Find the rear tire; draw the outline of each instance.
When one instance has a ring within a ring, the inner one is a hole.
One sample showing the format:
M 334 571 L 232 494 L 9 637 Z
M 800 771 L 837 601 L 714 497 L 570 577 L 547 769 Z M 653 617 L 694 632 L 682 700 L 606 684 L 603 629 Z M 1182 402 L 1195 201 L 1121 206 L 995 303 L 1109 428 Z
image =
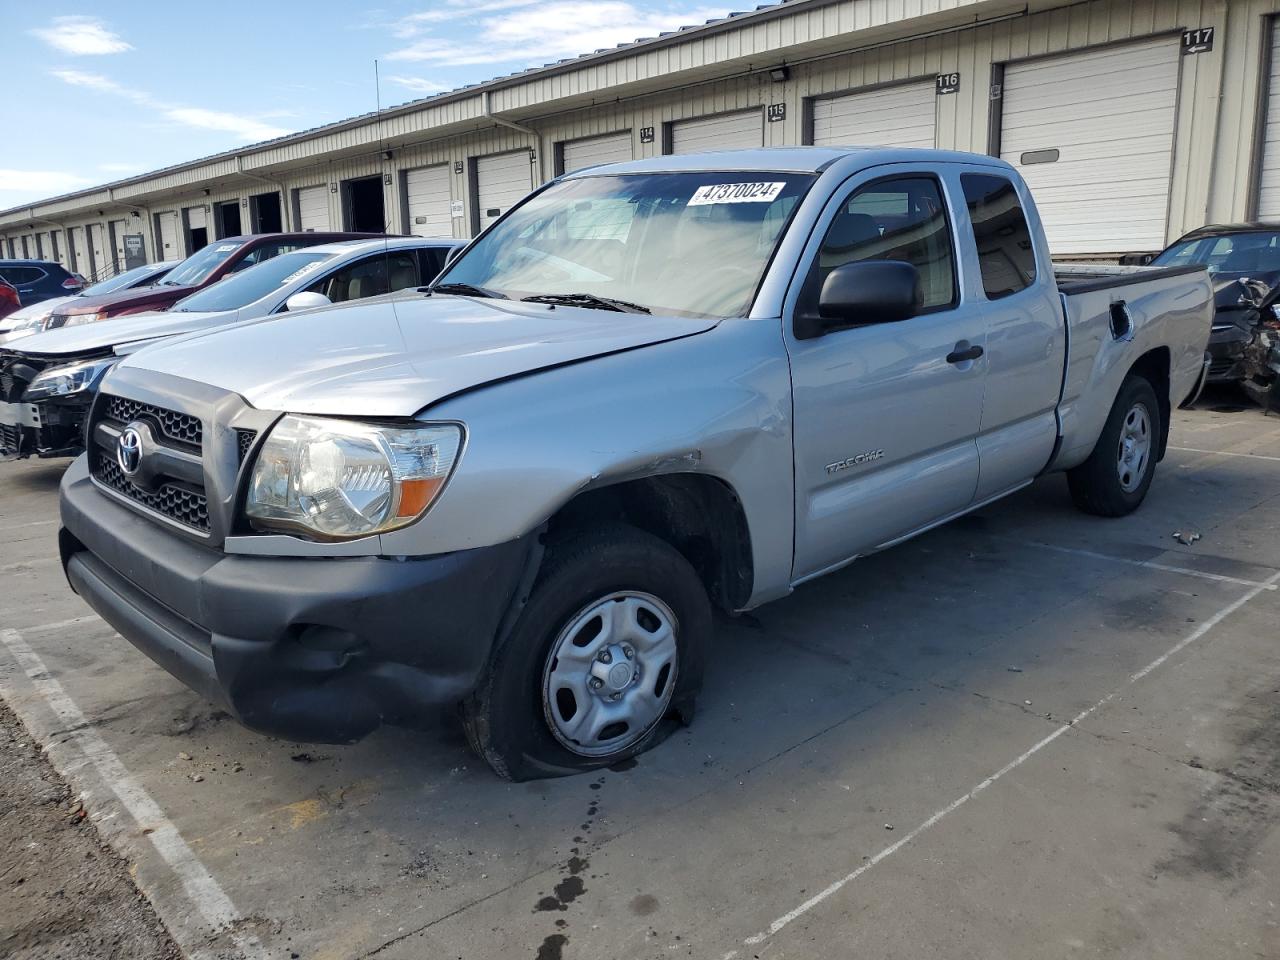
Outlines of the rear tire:
M 550 546 L 529 600 L 507 638 L 496 651 L 481 685 L 462 705 L 463 724 L 470 745 L 503 779 L 520 780 L 566 775 L 612 765 L 635 756 L 662 741 L 674 728 L 677 719 L 691 720 L 712 624 L 710 604 L 697 572 L 681 554 L 661 539 L 629 526 L 615 525 Z
M 1144 377 L 1130 374 L 1124 381 L 1093 452 L 1084 463 L 1068 471 L 1068 484 L 1074 502 L 1081 511 L 1104 517 L 1119 517 L 1131 513 L 1143 502 L 1153 478 L 1163 428 L 1159 403 L 1154 389 Z

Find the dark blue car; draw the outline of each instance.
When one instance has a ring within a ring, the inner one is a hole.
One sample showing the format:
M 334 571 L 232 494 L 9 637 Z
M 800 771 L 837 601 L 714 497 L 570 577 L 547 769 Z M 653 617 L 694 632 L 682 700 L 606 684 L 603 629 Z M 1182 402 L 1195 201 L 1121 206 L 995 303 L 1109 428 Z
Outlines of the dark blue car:
M 62 297 L 77 293 L 85 286 L 84 278 L 68 271 L 56 262 L 40 260 L 0 260 L 0 277 L 16 288 L 22 305 L 27 306 L 55 297 Z

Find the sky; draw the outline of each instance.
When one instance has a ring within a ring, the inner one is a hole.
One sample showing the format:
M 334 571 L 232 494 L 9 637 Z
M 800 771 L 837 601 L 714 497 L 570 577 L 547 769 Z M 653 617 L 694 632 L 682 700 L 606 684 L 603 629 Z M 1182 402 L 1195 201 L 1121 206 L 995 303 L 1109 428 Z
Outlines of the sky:
M 372 111 L 377 101 L 374 66 L 377 60 L 383 107 L 725 15 L 734 7 L 709 0 L 429 0 L 425 2 L 388 2 L 363 10 L 349 0 L 316 0 L 303 4 L 224 0 L 217 4 L 2 4 L 0 30 L 6 39 L 6 83 L 0 109 L 7 135 L 0 156 L 0 209 L 6 209 Z

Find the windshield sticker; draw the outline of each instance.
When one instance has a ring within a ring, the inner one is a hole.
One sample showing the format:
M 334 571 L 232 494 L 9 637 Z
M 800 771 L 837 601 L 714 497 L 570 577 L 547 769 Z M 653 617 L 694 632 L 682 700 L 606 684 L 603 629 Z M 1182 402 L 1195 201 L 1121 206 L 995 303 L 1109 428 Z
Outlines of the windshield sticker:
M 750 182 L 709 185 L 698 188 L 686 205 L 695 206 L 726 203 L 761 202 L 773 202 L 787 184 L 783 182 Z
M 223 244 L 216 247 L 215 252 L 220 253 L 229 252 L 238 248 L 239 244 Z
M 324 261 L 311 261 L 301 267 L 280 281 L 280 285 L 286 284 L 320 267 Z

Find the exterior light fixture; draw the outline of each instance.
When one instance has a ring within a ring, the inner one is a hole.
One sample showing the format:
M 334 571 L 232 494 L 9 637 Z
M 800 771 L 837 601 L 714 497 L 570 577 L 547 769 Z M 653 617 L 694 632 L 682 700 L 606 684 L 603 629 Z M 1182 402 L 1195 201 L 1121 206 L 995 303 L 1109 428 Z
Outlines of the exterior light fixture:
M 774 82 L 787 82 L 790 78 L 790 71 L 789 67 L 785 65 L 781 65 L 770 69 L 769 72 L 770 79 Z

